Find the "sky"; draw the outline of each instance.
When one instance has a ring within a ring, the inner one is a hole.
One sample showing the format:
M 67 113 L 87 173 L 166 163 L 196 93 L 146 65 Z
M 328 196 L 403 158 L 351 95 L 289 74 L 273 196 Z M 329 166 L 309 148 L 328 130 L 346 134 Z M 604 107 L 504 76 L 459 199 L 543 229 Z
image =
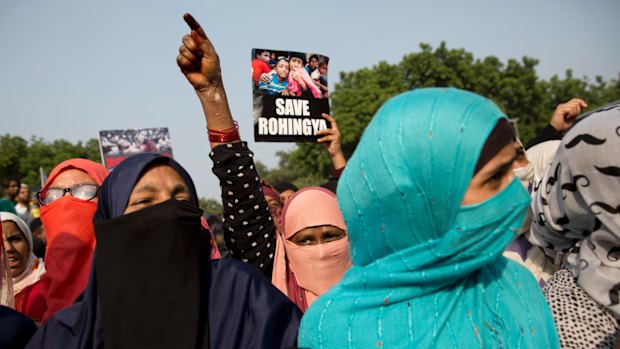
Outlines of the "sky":
M 20 136 L 26 139 L 36 136 L 48 141 L 63 139 L 76 142 L 98 137 L 98 130 L 158 127 L 169 127 L 175 157 L 192 175 L 200 197 L 219 198 L 219 184 L 212 172 L 205 122 L 198 99 L 176 65 L 176 57 L 182 36 L 189 31 L 181 16 L 188 11 L 202 24 L 220 56 L 223 78 L 233 115 L 239 123 L 242 138 L 248 141 L 258 160 L 270 167 L 277 166 L 276 151 L 293 149 L 294 144 L 253 142 L 250 66 L 251 49 L 255 47 L 321 53 L 330 57 L 330 89 L 341 73 L 372 66 L 381 61 L 397 63 L 407 54 L 420 51 L 419 43 L 429 43 L 434 49 L 444 40 L 449 48 L 464 48 L 478 58 L 494 55 L 504 62 L 526 56 L 538 59 L 537 74 L 545 80 L 572 68 L 576 77 L 618 79 L 620 71 L 620 20 L 620 0 L 578 1 L 574 0 L 520 1 L 476 0 L 397 1 L 331 0 L 272 2 L 250 1 L 76 0 L 0 1 L 0 133 Z

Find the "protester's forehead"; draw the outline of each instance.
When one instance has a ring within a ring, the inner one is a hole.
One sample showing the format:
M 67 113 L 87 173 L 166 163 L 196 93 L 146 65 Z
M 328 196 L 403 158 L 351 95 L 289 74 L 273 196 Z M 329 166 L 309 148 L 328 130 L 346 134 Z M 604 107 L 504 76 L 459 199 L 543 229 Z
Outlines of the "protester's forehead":
M 7 237 L 15 235 L 23 235 L 23 233 L 17 224 L 17 223 L 11 220 L 2 220 L 1 225 L 2 223 L 2 228 L 4 232 L 4 237 Z
M 48 186 L 48 188 L 57 187 L 62 188 L 66 188 L 74 186 L 80 184 L 96 184 L 95 180 L 87 173 L 83 170 L 72 167 L 68 167 L 60 171 L 59 173 Z

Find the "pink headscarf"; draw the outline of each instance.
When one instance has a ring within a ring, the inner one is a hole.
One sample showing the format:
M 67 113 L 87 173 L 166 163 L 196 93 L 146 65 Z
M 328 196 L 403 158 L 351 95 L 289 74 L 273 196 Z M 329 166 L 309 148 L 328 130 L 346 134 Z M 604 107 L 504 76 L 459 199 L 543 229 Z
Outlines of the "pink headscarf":
M 304 311 L 319 296 L 340 280 L 351 265 L 349 254 L 348 238 L 317 245 L 307 246 L 299 246 L 288 240 L 294 235 L 305 228 L 329 225 L 346 231 L 346 226 L 338 205 L 336 196 L 331 192 L 323 188 L 311 187 L 297 191 L 286 203 L 282 213 L 282 234 L 277 235 L 276 249 L 272 279 L 273 284 L 299 306 Z M 301 298 L 291 293 L 291 284 L 302 289 L 305 297 Z M 291 275 L 295 280 L 290 280 Z
M 298 72 L 301 78 L 305 83 L 312 93 L 315 98 L 321 98 L 322 95 L 320 89 L 316 86 L 314 82 L 304 67 L 294 68 L 296 72 Z M 297 81 L 295 81 L 292 77 L 290 73 L 288 77 L 289 91 L 291 92 L 296 96 L 301 96 L 302 91 Z

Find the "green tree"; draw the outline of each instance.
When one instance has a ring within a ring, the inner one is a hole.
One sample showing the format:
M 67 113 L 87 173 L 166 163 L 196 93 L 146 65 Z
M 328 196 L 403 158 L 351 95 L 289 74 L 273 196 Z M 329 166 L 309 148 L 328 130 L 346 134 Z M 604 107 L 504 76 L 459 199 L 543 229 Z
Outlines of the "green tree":
M 13 177 L 21 177 L 20 159 L 24 157 L 26 153 L 28 145 L 27 141 L 18 136 L 13 136 L 6 134 L 0 137 L 0 178 Z
M 525 142 L 535 136 L 548 122 L 556 106 L 575 97 L 584 98 L 592 109 L 620 98 L 620 78 L 607 82 L 599 76 L 591 83 L 586 76 L 581 79 L 573 77 L 572 71 L 567 71 L 564 79 L 554 76 L 548 81 L 540 80 L 536 73 L 537 60 L 533 58 L 509 59 L 505 64 L 493 56 L 476 59 L 473 54 L 463 49 L 449 49 L 443 41 L 435 50 L 428 44 L 420 44 L 421 51 L 405 55 L 402 61 L 394 65 L 383 61 L 372 67 L 350 72 L 340 72 L 340 83 L 336 84 L 331 94 L 332 102 L 332 114 L 337 120 L 342 136 L 342 147 L 346 158 L 351 156 L 364 130 L 376 112 L 387 99 L 411 89 L 425 87 L 453 87 L 473 91 L 492 100 L 511 118 L 518 118 L 518 129 L 521 139 Z M 330 159 L 318 144 L 305 143 L 297 146 L 291 153 L 279 156 L 286 161 L 282 167 L 297 175 L 295 184 L 308 183 L 315 185 L 328 179 L 331 168 Z
M 223 211 L 223 207 L 220 200 L 212 199 L 199 198 L 199 205 L 205 212 L 216 216 L 221 219 L 222 217 Z
M 74 144 L 65 140 L 55 140 L 51 142 L 47 142 L 38 137 L 32 137 L 29 142 L 18 136 L 12 136 L 7 134 L 0 137 L 0 176 L 3 178 L 7 176 L 16 176 L 21 178 L 23 182 L 34 188 L 40 187 L 40 167 L 47 174 L 58 164 L 63 161 L 72 158 L 85 158 L 96 162 L 100 162 L 100 157 L 99 144 L 97 139 L 91 139 L 84 143 L 80 141 Z

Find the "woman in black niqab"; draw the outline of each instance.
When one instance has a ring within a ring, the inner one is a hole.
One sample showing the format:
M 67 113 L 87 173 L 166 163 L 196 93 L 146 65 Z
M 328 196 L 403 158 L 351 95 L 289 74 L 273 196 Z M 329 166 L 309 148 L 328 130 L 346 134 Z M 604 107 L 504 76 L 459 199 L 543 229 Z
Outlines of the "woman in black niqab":
M 108 176 L 101 188 L 98 208 L 94 219 L 97 244 L 92 271 L 82 300 L 48 320 L 36 334 L 28 347 L 91 348 L 126 348 L 266 348 L 291 347 L 295 345 L 300 312 L 285 296 L 278 291 L 254 268 L 230 259 L 209 260 L 209 234 L 201 230 L 200 218 L 203 211 L 198 208 L 198 199 L 191 177 L 175 160 L 153 153 L 135 155 L 125 160 Z M 186 186 L 187 194 L 182 201 L 174 198 L 125 214 L 132 192 L 141 178 L 154 168 L 161 165 L 169 166 L 179 175 Z

